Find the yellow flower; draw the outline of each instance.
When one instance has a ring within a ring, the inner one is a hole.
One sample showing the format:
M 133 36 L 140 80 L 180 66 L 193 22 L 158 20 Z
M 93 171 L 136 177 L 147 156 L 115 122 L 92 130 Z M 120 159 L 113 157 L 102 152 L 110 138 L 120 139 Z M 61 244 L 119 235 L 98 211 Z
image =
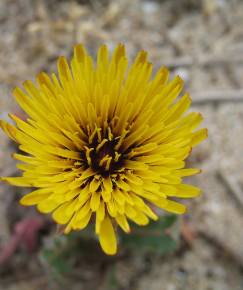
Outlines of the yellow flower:
M 82 45 L 75 46 L 70 66 L 64 56 L 58 59 L 58 79 L 54 73 L 49 77 L 44 71 L 37 76 L 37 85 L 28 80 L 23 83 L 24 91 L 16 87 L 13 93 L 18 103 L 29 117 L 25 122 L 14 115 L 10 115 L 16 126 L 1 121 L 1 126 L 8 136 L 20 144 L 19 148 L 24 154 L 14 154 L 14 158 L 22 162 L 16 165 L 23 173 L 21 177 L 1 177 L 12 185 L 37 188 L 20 199 L 21 204 L 26 206 L 35 205 L 41 213 L 52 213 L 53 219 L 59 224 L 66 225 L 64 232 L 84 229 L 94 218 L 96 233 L 99 237 L 100 244 L 106 254 L 112 255 L 117 252 L 117 242 L 114 226 L 119 225 L 126 233 L 130 231 L 128 219 L 142 226 L 147 225 L 150 218 L 155 220 L 159 217 L 151 210 L 152 205 L 177 214 L 183 214 L 186 209 L 184 205 L 177 202 L 172 198 L 190 198 L 198 196 L 200 189 L 182 182 L 182 177 L 197 174 L 200 170 L 191 168 L 185 169 L 185 160 L 193 147 L 207 137 L 207 129 L 195 130 L 203 118 L 200 114 L 194 112 L 184 115 L 192 101 L 187 93 L 175 102 L 183 87 L 183 81 L 179 76 L 168 82 L 169 72 L 163 66 L 152 79 L 152 64 L 147 61 L 147 53 L 143 51 L 139 52 L 134 62 L 129 68 L 124 45 L 119 44 L 110 58 L 107 47 L 103 45 L 99 48 L 96 66 Z

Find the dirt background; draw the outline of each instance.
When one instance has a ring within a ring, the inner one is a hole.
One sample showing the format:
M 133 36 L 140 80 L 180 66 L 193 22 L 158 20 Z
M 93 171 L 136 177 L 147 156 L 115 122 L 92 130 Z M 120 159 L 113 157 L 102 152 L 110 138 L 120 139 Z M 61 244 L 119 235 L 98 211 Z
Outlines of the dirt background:
M 57 284 L 51 279 L 47 268 L 38 258 L 38 253 L 29 255 L 21 248 L 0 271 L 0 289 L 11 290 L 53 290 L 58 289 L 115 290 L 243 290 L 243 124 L 243 0 L 169 0 L 165 1 L 119 0 L 110 1 L 86 0 L 73 1 L 63 0 L 0 0 L 0 118 L 8 119 L 7 112 L 19 112 L 11 95 L 11 90 L 26 79 L 31 79 L 40 71 L 44 70 L 49 72 L 55 70 L 56 59 L 60 55 L 70 56 L 74 43 L 83 42 L 93 54 L 101 43 L 107 43 L 111 49 L 118 42 L 125 42 L 130 58 L 134 56 L 139 49 L 147 50 L 156 68 L 165 64 L 171 69 L 172 75 L 178 74 L 186 81 L 186 90 L 190 90 L 193 101 L 193 109 L 201 111 L 205 119 L 204 125 L 209 129 L 209 139 L 193 152 L 190 163 L 203 169 L 203 173 L 192 181 L 202 187 L 204 193 L 200 198 L 189 202 L 189 213 L 181 222 L 182 239 L 180 249 L 175 253 L 164 257 L 133 255 L 116 261 L 108 268 L 102 264 L 86 258 L 66 284 Z M 30 209 L 22 209 L 17 202 L 21 190 L 0 184 L 0 250 L 11 238 L 14 224 L 23 217 L 32 215 L 34 211 Z M 12 175 L 16 173 L 15 165 L 10 156 L 15 148 L 4 135 L 0 133 L 0 176 Z

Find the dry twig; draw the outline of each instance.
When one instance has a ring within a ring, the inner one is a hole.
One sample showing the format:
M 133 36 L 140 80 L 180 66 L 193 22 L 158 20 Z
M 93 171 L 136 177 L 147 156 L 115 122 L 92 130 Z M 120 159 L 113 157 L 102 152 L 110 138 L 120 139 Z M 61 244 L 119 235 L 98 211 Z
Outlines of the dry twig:
M 171 68 L 185 67 L 198 66 L 220 66 L 228 64 L 239 65 L 243 65 L 243 59 L 241 55 L 240 54 L 230 55 L 217 55 L 209 54 L 211 55 L 185 56 L 179 57 L 171 59 L 165 60 L 164 63 L 165 66 Z
M 229 194 L 235 199 L 237 206 L 241 208 L 243 211 L 243 192 L 240 186 L 235 177 L 229 175 L 220 170 L 219 172 L 218 170 L 217 176 L 226 188 Z
M 202 238 L 213 246 L 214 246 L 215 249 L 220 252 L 220 254 L 224 256 L 229 258 L 231 261 L 235 262 L 238 266 L 242 267 L 243 265 L 243 261 L 241 255 L 237 255 L 237 253 L 236 253 L 223 242 L 215 236 L 210 234 L 206 231 L 198 231 L 198 236 Z
M 191 94 L 193 98 L 193 103 L 194 105 L 198 105 L 210 103 L 227 103 L 225 102 L 232 103 L 236 103 L 243 102 L 243 89 L 238 89 L 240 90 L 220 90 L 200 92 L 191 93 Z

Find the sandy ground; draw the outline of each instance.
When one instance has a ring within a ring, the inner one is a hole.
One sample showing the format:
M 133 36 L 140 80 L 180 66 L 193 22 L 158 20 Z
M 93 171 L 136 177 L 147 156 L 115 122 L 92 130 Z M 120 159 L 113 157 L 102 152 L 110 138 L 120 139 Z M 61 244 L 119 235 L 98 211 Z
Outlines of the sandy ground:
M 87 264 L 65 285 L 54 285 L 48 274 L 35 256 L 31 257 L 16 255 L 10 275 L 0 276 L 0 289 L 10 290 L 57 289 L 66 289 L 67 285 L 70 289 L 131 290 L 243 290 L 243 165 L 243 81 L 243 2 L 239 0 L 200 0 L 143 1 L 135 0 L 97 1 L 18 0 L 0 0 L 0 114 L 2 119 L 8 119 L 7 113 L 18 111 L 11 95 L 11 90 L 26 79 L 34 77 L 39 71 L 44 70 L 49 72 L 55 70 L 55 62 L 59 55 L 71 56 L 72 47 L 75 43 L 83 42 L 93 54 L 101 43 L 107 43 L 111 49 L 118 42 L 125 42 L 130 57 L 134 56 L 139 49 L 147 49 L 156 68 L 165 64 L 171 69 L 173 75 L 178 74 L 186 81 L 186 90 L 190 91 L 194 102 L 193 109 L 201 111 L 205 119 L 204 125 L 209 129 L 209 138 L 199 148 L 195 149 L 190 160 L 192 164 L 203 169 L 204 174 L 193 179 L 194 183 L 202 187 L 204 194 L 196 200 L 189 203 L 189 213 L 185 218 L 187 226 L 197 234 L 190 244 L 177 253 L 164 257 L 152 257 L 134 256 L 119 260 L 111 268 L 116 283 L 110 283 L 111 269 L 100 269 L 94 261 Z M 0 189 L 0 246 L 8 241 L 12 223 L 24 213 L 15 201 L 20 191 L 1 184 Z M 0 132 L 0 175 L 14 174 L 16 170 L 10 156 L 14 149 L 4 135 Z

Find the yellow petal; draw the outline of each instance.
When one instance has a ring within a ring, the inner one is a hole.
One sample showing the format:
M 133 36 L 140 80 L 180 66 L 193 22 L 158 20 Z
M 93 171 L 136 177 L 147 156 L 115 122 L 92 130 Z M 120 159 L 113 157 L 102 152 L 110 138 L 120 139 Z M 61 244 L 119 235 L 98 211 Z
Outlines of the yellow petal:
M 154 204 L 158 207 L 164 209 L 168 204 L 168 200 L 162 197 L 156 200 L 150 200 L 150 202 Z
M 32 187 L 33 185 L 33 183 L 32 179 L 23 177 L 1 177 L 0 180 L 5 181 L 12 185 L 22 187 Z
M 204 128 L 205 129 L 198 130 L 198 131 L 194 133 L 191 143 L 192 147 L 194 147 L 204 140 L 208 137 L 208 130 Z
M 144 226 L 148 224 L 149 222 L 149 220 L 147 216 L 138 210 L 136 215 L 132 218 L 131 219 L 132 221 L 141 226 Z
M 97 214 L 97 218 L 101 221 L 104 219 L 105 215 L 105 208 L 104 201 L 101 201 L 98 209 L 96 213 Z
M 127 219 L 125 215 L 124 215 L 119 214 L 115 217 L 116 221 L 121 228 L 127 233 L 131 232 L 130 231 L 130 227 L 128 223 Z
M 177 192 L 176 192 L 175 196 L 182 198 L 192 198 L 196 197 L 201 194 L 199 193 L 201 192 L 199 188 L 188 184 L 181 184 L 176 187 L 177 188 Z
M 49 198 L 50 199 L 47 199 L 41 202 L 37 205 L 37 208 L 40 212 L 45 213 L 49 213 L 53 211 L 55 209 L 61 204 L 64 202 L 60 201 L 53 200 Z
M 86 50 L 82 44 L 77 44 L 79 45 L 74 46 L 74 57 L 75 57 L 77 61 L 81 63 L 84 62 L 84 59 L 86 55 Z
M 100 193 L 96 192 L 93 192 L 91 198 L 90 203 L 90 207 L 92 211 L 96 211 L 99 207 L 100 203 Z
M 98 179 L 95 178 L 94 177 L 90 183 L 90 187 L 89 188 L 91 192 L 96 192 L 94 191 L 98 190 L 99 187 L 101 183 L 100 179 L 96 180 Z
M 137 175 L 130 173 L 126 173 L 125 176 L 126 179 L 132 183 L 136 185 L 141 185 L 143 184 L 143 180 Z
M 117 186 L 121 189 L 125 191 L 129 191 L 130 189 L 130 188 L 129 184 L 125 182 L 121 179 L 117 180 L 115 182 Z
M 190 176 L 197 174 L 201 172 L 201 170 L 196 168 L 187 168 L 185 169 L 181 169 L 177 171 L 176 170 L 176 175 L 181 177 Z
M 90 211 L 80 220 L 75 220 L 73 223 L 73 228 L 76 229 L 82 230 L 83 229 L 87 226 L 89 222 L 92 215 L 92 211 Z
M 38 204 L 40 202 L 46 199 L 50 196 L 50 191 L 49 193 L 48 189 L 39 189 L 27 194 L 20 199 L 20 204 L 27 206 Z
M 131 219 L 132 219 L 136 216 L 137 212 L 134 207 L 128 204 L 126 204 L 125 208 L 125 212 L 126 216 L 127 216 Z
M 148 166 L 141 162 L 129 160 L 126 160 L 124 166 L 125 168 L 135 170 L 144 170 L 148 169 Z
M 126 199 L 124 195 L 122 193 L 118 188 L 115 188 L 113 192 L 113 197 L 118 204 L 122 206 L 124 205 Z
M 112 192 L 113 185 L 110 177 L 108 175 L 108 177 L 103 179 L 103 183 L 105 191 L 108 192 Z
M 101 221 L 98 217 L 97 212 L 96 214 L 95 229 L 95 233 L 98 235 L 100 232 Z
M 106 189 L 102 189 L 101 194 L 104 201 L 107 202 L 110 200 L 111 196 L 111 192 L 109 191 L 104 190 Z
M 58 63 L 58 68 L 59 76 L 63 86 L 65 86 L 66 82 L 71 79 L 71 74 L 68 63 L 65 57 L 61 56 L 60 58 L 59 56 Z
M 111 217 L 115 217 L 117 213 L 117 207 L 116 209 L 114 201 L 112 198 L 110 201 L 106 203 L 108 212 L 109 213 Z
M 104 252 L 108 255 L 112 255 L 116 254 L 117 250 L 117 242 L 115 232 L 112 224 L 110 218 L 106 217 L 105 217 L 100 226 L 99 238 L 100 244 Z
M 141 210 L 149 217 L 155 221 L 158 220 L 158 216 L 154 213 L 150 207 L 145 204 L 143 208 Z
M 70 211 L 68 215 L 66 210 L 70 204 L 70 202 L 67 202 L 65 203 L 60 206 L 53 212 L 52 216 L 55 221 L 59 224 L 64 224 L 68 223 L 68 222 L 70 219 L 73 213 L 71 212 Z
M 13 126 L 2 120 L 0 120 L 0 126 L 2 129 L 9 137 L 10 138 L 15 141 L 17 142 L 16 137 L 16 133 L 17 129 Z
M 184 214 L 186 211 L 186 207 L 184 205 L 177 202 L 171 200 L 167 200 L 168 202 L 163 208 L 168 211 L 176 214 Z
M 91 202 L 87 201 L 84 206 L 81 207 L 78 211 L 76 215 L 76 216 L 75 220 L 78 221 L 83 219 L 87 214 L 90 210 L 90 203 Z

